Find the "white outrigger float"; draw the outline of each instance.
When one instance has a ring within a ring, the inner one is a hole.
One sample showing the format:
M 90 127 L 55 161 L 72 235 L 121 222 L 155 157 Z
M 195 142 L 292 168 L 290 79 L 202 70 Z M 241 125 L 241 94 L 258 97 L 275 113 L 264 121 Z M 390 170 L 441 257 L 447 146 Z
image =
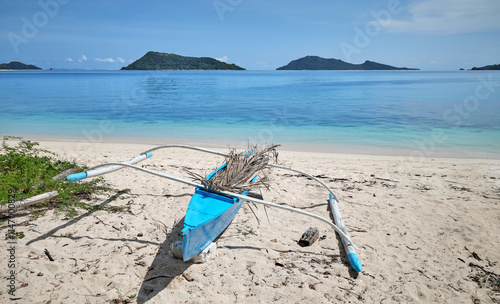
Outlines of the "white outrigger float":
M 205 186 L 189 180 L 173 176 L 166 173 L 135 166 L 135 164 L 152 156 L 154 151 L 169 148 L 181 148 L 195 150 L 220 156 L 229 157 L 226 154 L 194 146 L 172 144 L 159 146 L 146 151 L 131 159 L 123 162 L 111 162 L 98 165 L 79 173 L 68 175 L 66 179 L 72 182 L 116 171 L 127 167 L 189 185 L 196 189 L 189 204 L 184 221 L 184 227 L 182 231 L 183 239 L 183 259 L 187 261 L 208 247 L 224 230 L 233 220 L 244 201 L 249 201 L 267 206 L 286 210 L 308 216 L 325 223 L 335 230 L 340 236 L 352 268 L 357 272 L 361 272 L 362 265 L 355 251 L 356 248 L 348 235 L 342 220 L 338 206 L 338 200 L 334 192 L 323 182 L 317 178 L 305 172 L 289 167 L 273 164 L 267 164 L 267 167 L 291 171 L 301 174 L 321 184 L 329 193 L 328 201 L 334 217 L 335 223 L 318 215 L 298 209 L 270 202 L 247 195 L 249 191 L 243 191 L 239 193 L 210 189 Z M 221 171 L 226 170 L 226 163 L 206 177 L 208 181 Z M 256 176 L 250 181 L 255 182 Z

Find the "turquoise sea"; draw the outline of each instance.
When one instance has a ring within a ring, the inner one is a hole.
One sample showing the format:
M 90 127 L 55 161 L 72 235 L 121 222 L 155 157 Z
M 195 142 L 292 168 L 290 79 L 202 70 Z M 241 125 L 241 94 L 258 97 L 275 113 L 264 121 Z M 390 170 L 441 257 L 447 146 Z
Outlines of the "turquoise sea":
M 77 139 L 85 141 L 100 142 L 119 140 L 145 143 L 176 142 L 225 143 L 270 142 L 303 147 L 312 150 L 348 150 L 352 152 L 401 151 L 417 155 L 432 156 L 448 153 L 475 157 L 500 157 L 500 71 L 465 71 L 447 72 L 405 71 L 6 71 L 0 73 L 0 135 L 14 135 L 28 138 Z

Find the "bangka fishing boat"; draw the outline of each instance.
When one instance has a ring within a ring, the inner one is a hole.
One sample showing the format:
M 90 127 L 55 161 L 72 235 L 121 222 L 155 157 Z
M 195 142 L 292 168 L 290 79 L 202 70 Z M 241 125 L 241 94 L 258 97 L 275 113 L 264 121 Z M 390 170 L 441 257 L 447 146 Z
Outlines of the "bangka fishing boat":
M 70 181 L 76 181 L 116 171 L 126 167 L 186 184 L 195 187 L 195 191 L 191 199 L 186 212 L 182 233 L 183 237 L 183 260 L 186 261 L 194 257 L 208 247 L 229 225 L 245 201 L 290 211 L 314 218 L 327 224 L 337 232 L 340 236 L 352 268 L 359 273 L 362 269 L 362 265 L 355 251 L 356 248 L 348 235 L 341 218 L 336 195 L 324 182 L 309 174 L 300 170 L 275 164 L 267 164 L 268 167 L 296 172 L 314 180 L 319 183 L 328 190 L 330 207 L 334 216 L 335 223 L 329 220 L 309 212 L 283 205 L 273 203 L 248 195 L 248 189 L 239 193 L 207 187 L 204 181 L 200 184 L 193 181 L 173 176 L 166 173 L 135 166 L 138 162 L 154 156 L 152 151 L 169 148 L 183 148 L 228 157 L 227 154 L 198 147 L 185 145 L 163 145 L 146 151 L 131 159 L 123 162 L 112 162 L 101 164 L 79 173 L 68 175 L 66 179 Z M 206 177 L 206 181 L 210 181 L 216 176 L 227 169 L 227 162 L 215 170 Z M 257 175 L 250 180 L 251 184 L 256 181 Z M 248 153 L 254 153 L 251 149 Z

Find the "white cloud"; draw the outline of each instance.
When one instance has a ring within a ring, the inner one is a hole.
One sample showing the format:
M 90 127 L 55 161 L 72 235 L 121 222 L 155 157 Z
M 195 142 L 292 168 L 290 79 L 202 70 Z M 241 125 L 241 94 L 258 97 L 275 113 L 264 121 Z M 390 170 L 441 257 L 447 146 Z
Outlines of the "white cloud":
M 382 24 L 386 31 L 395 32 L 429 33 L 438 34 L 450 34 L 500 30 L 500 23 L 498 19 L 500 15 L 500 1 L 496 0 L 419 0 L 411 3 L 408 8 L 409 18 L 404 20 L 398 19 L 398 15 L 393 15 L 391 20 Z
M 87 61 L 87 57 L 85 55 L 81 55 L 81 57 L 77 59 L 74 59 L 70 57 L 65 59 L 65 62 L 74 62 L 76 61 L 80 63 L 86 61 Z
M 227 56 L 224 56 L 219 58 L 214 58 L 217 60 L 223 62 L 227 62 L 228 58 Z
M 112 58 L 105 58 L 103 59 L 99 58 L 95 58 L 95 61 L 103 63 L 113 63 L 116 61 Z
M 115 58 L 117 59 L 109 58 L 95 58 L 93 59 L 97 62 L 104 63 L 113 63 L 117 62 L 124 63 L 126 62 L 126 60 L 120 57 Z

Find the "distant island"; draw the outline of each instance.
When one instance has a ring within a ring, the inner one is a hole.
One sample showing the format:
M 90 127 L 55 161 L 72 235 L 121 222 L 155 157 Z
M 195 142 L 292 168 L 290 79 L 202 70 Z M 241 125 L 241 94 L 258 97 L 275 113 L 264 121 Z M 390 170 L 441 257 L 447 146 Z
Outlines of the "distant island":
M 122 67 L 121 70 L 245 70 L 245 69 L 234 64 L 228 64 L 213 58 L 207 57 L 189 57 L 168 53 L 163 53 L 150 51 L 140 58 L 126 67 Z
M 495 64 L 497 65 L 489 65 L 482 67 L 474 67 L 470 70 L 500 70 L 500 64 Z
M 36 66 L 32 65 L 27 65 L 23 63 L 15 61 L 13 61 L 9 63 L 1 63 L 0 66 L 0 70 L 42 70 L 42 69 Z
M 282 67 L 277 68 L 277 70 L 420 70 L 415 68 L 405 68 L 407 67 L 400 68 L 371 61 L 368 60 L 361 64 L 354 64 L 348 63 L 338 59 L 328 59 L 317 56 L 307 56 L 305 57 L 291 61 L 290 63 Z

